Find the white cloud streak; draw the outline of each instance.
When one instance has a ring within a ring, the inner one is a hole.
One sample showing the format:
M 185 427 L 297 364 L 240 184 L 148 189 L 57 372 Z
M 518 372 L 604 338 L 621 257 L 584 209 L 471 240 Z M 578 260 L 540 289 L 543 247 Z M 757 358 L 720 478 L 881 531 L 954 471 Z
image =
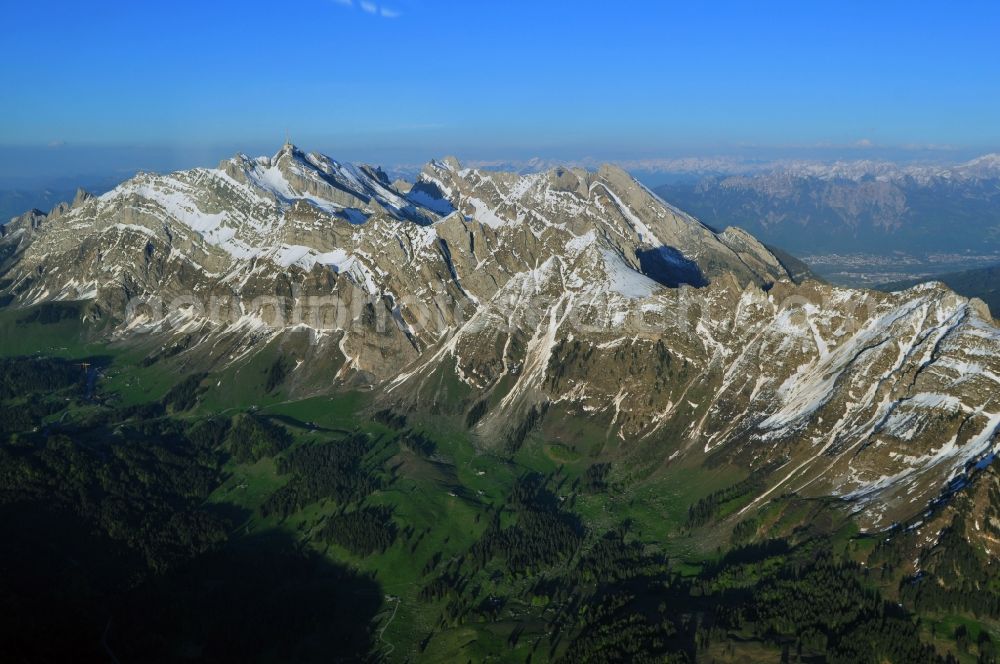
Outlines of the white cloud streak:
M 401 12 L 395 9 L 375 3 L 370 0 L 360 0 L 357 5 L 365 13 L 387 19 L 394 19 L 403 16 Z M 355 8 L 354 0 L 332 0 L 334 3 L 344 7 Z

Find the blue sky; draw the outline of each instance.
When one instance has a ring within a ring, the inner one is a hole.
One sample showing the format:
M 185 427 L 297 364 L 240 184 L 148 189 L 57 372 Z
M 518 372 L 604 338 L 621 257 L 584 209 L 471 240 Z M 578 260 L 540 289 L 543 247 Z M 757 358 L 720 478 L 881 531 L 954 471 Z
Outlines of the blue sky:
M 391 162 L 422 161 L 448 152 L 471 158 L 575 157 L 626 158 L 688 154 L 721 154 L 737 149 L 834 149 L 871 145 L 898 148 L 952 147 L 979 153 L 1000 147 L 1000 3 L 830 2 L 565 2 L 390 0 L 197 1 L 151 2 L 65 2 L 4 0 L 1 9 L 6 62 L 0 70 L 0 156 L 46 147 L 49 155 L 71 147 L 86 167 L 85 151 L 175 156 L 179 160 L 207 161 L 236 150 L 272 152 L 289 130 L 295 143 L 343 158 Z

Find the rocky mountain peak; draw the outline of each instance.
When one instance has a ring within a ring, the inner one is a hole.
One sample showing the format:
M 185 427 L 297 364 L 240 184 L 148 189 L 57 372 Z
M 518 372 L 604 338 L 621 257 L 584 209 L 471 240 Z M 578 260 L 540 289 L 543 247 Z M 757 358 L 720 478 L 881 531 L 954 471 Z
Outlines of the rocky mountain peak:
M 82 188 L 77 188 L 76 192 L 73 199 L 71 203 L 71 207 L 76 207 L 80 205 L 93 198 L 93 195 Z
M 274 156 L 273 161 L 277 162 L 283 157 L 299 157 L 303 156 L 303 152 L 294 144 L 286 141 Z

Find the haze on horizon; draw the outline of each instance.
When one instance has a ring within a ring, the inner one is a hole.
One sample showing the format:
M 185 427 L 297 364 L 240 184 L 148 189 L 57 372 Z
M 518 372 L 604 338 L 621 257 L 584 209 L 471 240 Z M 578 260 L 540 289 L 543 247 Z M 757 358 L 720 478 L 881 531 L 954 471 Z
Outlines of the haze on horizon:
M 592 158 L 615 160 L 677 156 L 735 154 L 747 157 L 963 159 L 1000 147 L 999 5 L 985 2 L 962 2 L 947 11 L 900 2 L 816 4 L 795 2 L 684 4 L 650 3 L 449 3 L 426 0 L 303 0 L 287 7 L 267 2 L 80 3 L 45 1 L 7 3 L 3 11 L 12 63 L 0 71 L 0 87 L 7 101 L 0 110 L 0 178 L 51 177 L 212 164 L 233 152 L 272 153 L 288 131 L 296 143 L 340 158 L 388 164 L 417 163 L 448 153 L 467 159 Z

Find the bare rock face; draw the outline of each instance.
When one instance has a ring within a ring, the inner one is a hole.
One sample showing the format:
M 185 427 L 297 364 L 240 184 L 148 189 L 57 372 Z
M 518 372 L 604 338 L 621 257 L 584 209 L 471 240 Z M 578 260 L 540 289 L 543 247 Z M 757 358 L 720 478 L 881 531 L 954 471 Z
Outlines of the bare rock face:
M 58 299 L 90 299 L 116 319 L 112 334 L 185 335 L 210 366 L 240 361 L 271 340 L 280 339 L 299 349 L 294 384 L 299 396 L 361 385 L 376 391 L 380 402 L 395 408 L 442 412 L 470 424 L 484 446 L 520 444 L 525 423 L 543 412 L 555 439 L 583 421 L 603 440 L 604 450 L 651 472 L 675 464 L 727 463 L 769 470 L 767 486 L 746 509 L 786 491 L 854 500 L 867 527 L 879 527 L 926 504 L 952 476 L 993 449 L 1000 424 L 1000 335 L 984 305 L 933 285 L 890 294 L 840 289 L 812 282 L 796 283 L 767 248 L 742 229 L 713 230 L 661 200 L 619 168 L 606 165 L 596 172 L 562 168 L 526 175 L 463 168 L 454 158 L 428 164 L 414 183 L 391 183 L 380 169 L 346 164 L 287 145 L 272 157 L 235 157 L 214 168 L 159 175 L 141 174 L 100 197 L 81 196 L 50 214 L 28 213 L 4 227 L 0 247 L 3 289 L 19 306 Z

